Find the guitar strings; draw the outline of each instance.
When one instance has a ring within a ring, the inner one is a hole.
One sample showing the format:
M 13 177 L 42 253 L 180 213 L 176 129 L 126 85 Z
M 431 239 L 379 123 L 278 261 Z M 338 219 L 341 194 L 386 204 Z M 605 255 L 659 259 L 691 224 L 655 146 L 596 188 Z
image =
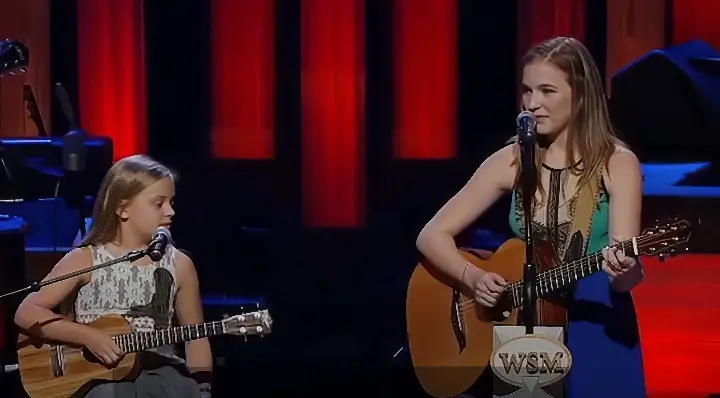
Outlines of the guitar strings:
M 569 271 L 578 271 L 578 266 L 582 267 L 584 262 L 590 263 L 590 260 L 594 260 L 596 264 L 599 259 L 602 255 L 602 251 L 597 251 L 583 258 L 575 260 L 563 265 L 558 266 L 542 272 L 536 277 L 536 281 L 543 283 L 550 282 L 554 279 L 557 280 L 558 273 L 560 276 L 564 275 L 561 268 L 566 268 L 569 275 Z M 462 312 L 473 310 L 477 304 L 474 298 L 467 298 L 459 301 L 459 307 Z M 637 245 L 642 245 L 655 239 L 657 239 L 657 235 L 646 235 L 636 239 Z M 507 284 L 504 293 L 514 290 L 518 290 L 522 286 L 522 281 L 518 281 Z M 614 248 L 618 246 L 624 250 L 623 246 L 628 243 L 632 243 L 632 240 L 627 240 L 610 246 Z

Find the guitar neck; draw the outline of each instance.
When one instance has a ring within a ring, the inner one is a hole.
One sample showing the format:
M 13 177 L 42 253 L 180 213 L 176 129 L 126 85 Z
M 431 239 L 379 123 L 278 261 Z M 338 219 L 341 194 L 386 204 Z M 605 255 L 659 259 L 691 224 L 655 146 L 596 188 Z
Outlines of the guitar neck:
M 225 334 L 226 333 L 222 321 L 199 324 L 173 327 L 169 328 L 146 332 L 136 332 L 114 336 L 113 338 L 120 349 L 127 353 L 138 352 L 162 346 L 175 344 L 188 341 Z
M 538 273 L 535 279 L 535 296 L 539 298 L 544 298 L 571 284 L 585 277 L 595 273 L 601 270 L 603 259 L 602 252 L 599 251 L 578 259 Z M 509 290 L 512 296 L 513 306 L 517 308 L 523 305 L 523 280 L 510 283 Z M 636 240 L 630 239 L 616 244 L 610 247 L 616 248 L 628 254 L 637 255 L 638 251 Z

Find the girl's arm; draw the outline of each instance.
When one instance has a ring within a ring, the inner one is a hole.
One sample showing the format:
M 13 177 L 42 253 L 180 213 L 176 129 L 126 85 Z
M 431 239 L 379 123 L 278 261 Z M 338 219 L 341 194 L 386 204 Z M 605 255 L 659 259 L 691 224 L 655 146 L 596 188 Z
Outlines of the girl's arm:
M 204 318 L 197 274 L 195 267 L 191 259 L 181 251 L 175 251 L 176 261 L 176 273 L 178 280 L 178 289 L 175 307 L 178 320 L 181 325 L 204 324 Z M 212 372 L 213 361 L 210 344 L 208 338 L 203 338 L 187 342 L 185 346 L 186 362 L 188 369 L 200 384 L 209 384 Z

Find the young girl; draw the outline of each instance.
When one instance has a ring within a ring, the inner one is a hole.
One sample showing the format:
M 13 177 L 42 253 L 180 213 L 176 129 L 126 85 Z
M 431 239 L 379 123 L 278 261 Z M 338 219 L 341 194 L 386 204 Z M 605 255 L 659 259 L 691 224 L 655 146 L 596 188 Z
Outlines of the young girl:
M 197 276 L 192 260 L 169 244 L 164 257 L 155 263 L 145 257 L 133 263 L 125 262 L 44 287 L 39 292 L 28 295 L 16 311 L 15 322 L 25 332 L 41 338 L 85 346 L 103 362 L 112 365 L 124 355 L 109 335 L 85 325 L 105 315 L 121 313 L 137 332 L 170 327 L 175 314 L 180 324 L 195 324 L 204 322 Z M 175 193 L 174 176 L 168 168 L 145 156 L 135 155 L 121 160 L 111 167 L 103 181 L 94 208 L 92 228 L 78 248 L 71 251 L 60 260 L 46 278 L 52 278 L 108 261 L 134 250 L 147 248 L 153 234 L 158 227 L 170 228 L 174 212 L 172 205 Z M 132 397 L 164 397 L 195 398 L 209 396 L 209 377 L 212 366 L 211 350 L 207 338 L 185 343 L 186 363 L 176 356 L 172 345 L 140 353 L 143 370 L 137 379 L 131 382 L 107 383 L 93 387 L 85 396 L 89 398 Z M 72 322 L 54 312 L 67 299 L 73 300 Z

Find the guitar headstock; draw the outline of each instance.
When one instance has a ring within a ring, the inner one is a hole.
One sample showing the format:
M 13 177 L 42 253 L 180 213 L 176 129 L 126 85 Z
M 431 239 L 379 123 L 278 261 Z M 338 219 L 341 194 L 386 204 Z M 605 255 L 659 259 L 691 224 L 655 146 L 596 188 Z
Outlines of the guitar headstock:
M 689 251 L 687 244 L 690 238 L 692 231 L 692 225 L 686 220 L 679 220 L 676 218 L 663 223 L 657 222 L 655 226 L 647 229 L 637 238 L 638 249 L 641 255 L 658 255 L 662 261 L 668 255 L 673 256 L 681 252 Z
M 271 332 L 273 322 L 272 318 L 267 310 L 262 310 L 253 312 L 231 316 L 222 320 L 223 330 L 226 334 L 243 335 L 264 335 Z
M 29 65 L 29 50 L 23 43 L 18 40 L 12 39 L 8 39 L 0 41 L 0 77 L 5 73 L 14 74 L 26 73 L 26 69 Z

